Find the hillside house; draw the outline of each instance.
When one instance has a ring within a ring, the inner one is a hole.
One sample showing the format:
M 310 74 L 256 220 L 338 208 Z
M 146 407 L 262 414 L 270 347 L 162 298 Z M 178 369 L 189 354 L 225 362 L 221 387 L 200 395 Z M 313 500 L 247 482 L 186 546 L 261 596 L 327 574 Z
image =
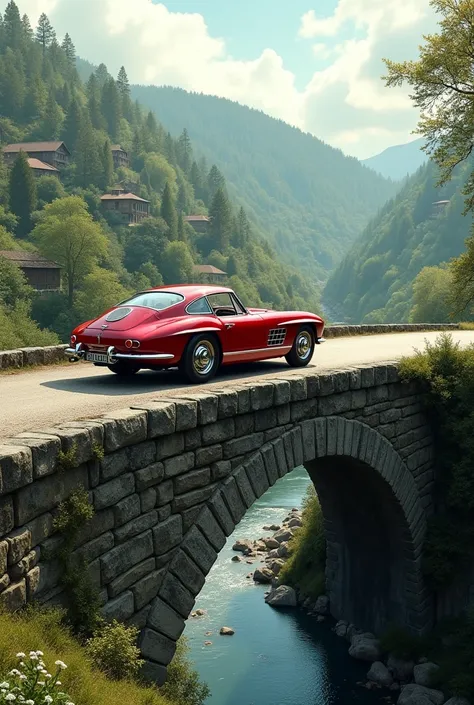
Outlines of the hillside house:
M 0 250 L 0 256 L 10 261 L 21 269 L 31 287 L 40 292 L 47 291 L 59 291 L 61 286 L 61 267 L 55 262 L 48 260 L 37 253 L 33 253 L 24 251 L 12 251 Z
M 442 200 L 435 202 L 432 204 L 433 208 L 433 216 L 436 216 L 442 213 L 446 209 L 450 202 L 449 200 Z
M 28 158 L 27 160 L 28 164 L 32 170 L 34 175 L 40 177 L 38 176 L 50 175 L 54 176 L 59 177 L 59 170 L 55 167 L 50 165 L 35 158 Z
M 120 167 L 124 167 L 128 168 L 130 163 L 129 159 L 128 154 L 120 145 L 112 145 L 111 148 L 113 161 L 114 165 L 114 169 L 118 169 Z
M 210 220 L 207 216 L 201 215 L 190 215 L 183 218 L 184 222 L 189 223 L 197 233 L 205 234 L 209 231 Z
M 123 220 L 129 224 L 135 224 L 149 217 L 150 213 L 150 202 L 132 193 L 121 193 L 117 194 L 104 194 L 101 198 L 103 208 L 107 211 L 114 211 L 122 216 Z
M 227 277 L 227 273 L 223 271 L 212 265 L 205 264 L 203 265 L 195 265 L 194 270 L 196 274 L 200 275 L 200 277 L 208 283 L 215 284 L 223 284 L 223 283 Z
M 50 165 L 59 170 L 68 165 L 71 155 L 64 142 L 60 141 L 52 141 L 48 142 L 40 142 L 9 144 L 3 148 L 5 163 L 10 166 L 16 159 L 20 151 L 24 152 L 31 158 Z

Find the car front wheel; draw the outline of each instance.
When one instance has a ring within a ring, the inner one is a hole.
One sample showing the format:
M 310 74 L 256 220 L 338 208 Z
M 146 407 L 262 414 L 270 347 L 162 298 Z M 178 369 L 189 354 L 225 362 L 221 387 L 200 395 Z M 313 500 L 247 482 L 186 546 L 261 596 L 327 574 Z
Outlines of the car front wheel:
M 315 345 L 315 338 L 313 330 L 309 325 L 301 327 L 296 336 L 291 351 L 286 356 L 286 360 L 291 367 L 303 367 L 309 364 L 313 356 Z
M 109 370 L 113 372 L 119 376 L 127 377 L 136 374 L 139 370 L 139 368 L 131 363 L 126 361 L 120 360 L 115 363 L 108 366 Z
M 220 351 L 218 343 L 215 337 L 211 335 L 200 335 L 198 334 L 189 341 L 183 354 L 180 365 L 180 370 L 186 380 L 194 384 L 201 384 L 210 380 L 216 373 L 220 364 Z

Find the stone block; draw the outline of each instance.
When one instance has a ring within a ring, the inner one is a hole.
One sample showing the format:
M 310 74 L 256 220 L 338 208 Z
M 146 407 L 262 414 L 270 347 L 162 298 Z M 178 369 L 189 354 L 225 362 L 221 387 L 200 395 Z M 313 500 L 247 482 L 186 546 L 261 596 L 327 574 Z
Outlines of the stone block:
M 196 521 L 197 526 L 211 544 L 216 551 L 220 551 L 226 543 L 226 538 L 224 533 L 220 527 L 219 524 L 208 507 L 203 507 Z
M 145 411 L 147 415 L 147 434 L 148 438 L 152 439 L 173 434 L 176 429 L 176 405 L 172 402 L 162 401 L 164 402 L 145 402 L 130 408 L 140 411 Z
M 202 443 L 201 434 L 201 428 L 195 428 L 190 430 L 189 430 L 184 433 L 184 451 L 194 450 L 200 447 Z
M 21 368 L 23 365 L 23 354 L 21 349 L 16 350 L 6 351 L 0 351 L 0 369 Z
M 93 440 L 88 428 L 78 423 L 78 425 L 71 423 L 71 425 L 65 424 L 61 424 L 57 427 L 44 430 L 44 436 L 48 438 L 54 435 L 60 439 L 62 452 L 71 455 L 73 466 L 79 466 L 87 462 L 93 458 Z
M 161 507 L 167 504 L 172 501 L 174 496 L 173 487 L 173 480 L 166 480 L 158 485 L 156 488 L 157 497 L 156 506 Z
M 157 509 L 157 510 L 159 522 L 162 522 L 166 520 L 171 514 L 171 505 L 169 504 Z
M 110 598 L 113 598 L 129 588 L 150 573 L 154 572 L 155 568 L 155 559 L 152 557 L 138 564 L 115 579 L 108 585 L 108 594 Z
M 99 486 L 93 491 L 94 499 L 94 505 L 97 511 L 114 505 L 124 498 L 134 493 L 135 489 L 135 479 L 133 473 L 127 473 Z
M 270 408 L 273 404 L 274 394 L 274 385 L 270 383 L 259 383 L 250 387 L 250 397 L 251 409 L 254 411 Z
M 276 434 L 275 438 L 282 434 L 281 433 L 281 426 L 283 426 L 290 423 L 291 419 L 291 407 L 289 403 L 284 405 L 277 407 L 277 421 L 280 427 L 280 429 L 273 429 Z M 268 432 L 264 435 L 268 436 Z
M 301 426 L 304 461 L 310 461 L 315 459 L 316 455 L 315 430 L 315 425 L 313 420 L 307 420 L 302 422 Z
M 117 543 L 121 543 L 155 526 L 158 521 L 157 511 L 153 510 L 145 514 L 140 515 L 131 521 L 116 529 L 114 532 L 115 539 Z
M 182 548 L 199 567 L 206 576 L 217 558 L 217 553 L 199 529 L 194 525 L 187 533 L 181 545 Z
M 149 604 L 133 615 L 127 622 L 127 626 L 134 627 L 140 631 L 145 628 L 148 620 L 148 617 L 151 611 L 151 605 Z
M 234 524 L 238 524 L 246 512 L 246 508 L 242 500 L 234 478 L 232 476 L 222 483 L 222 491 L 224 500 L 232 517 Z
M 20 528 L 5 538 L 8 545 L 8 565 L 14 564 L 21 560 L 31 549 L 31 534 L 27 528 Z
M 116 504 L 113 508 L 115 523 L 116 528 L 126 523 L 139 515 L 141 511 L 140 498 L 138 494 L 133 494 L 128 496 Z
M 104 443 L 104 425 L 98 421 L 85 419 L 81 421 L 70 421 L 60 423 L 60 428 L 68 431 L 71 429 L 79 429 L 82 431 L 87 430 L 90 437 L 91 444 L 99 446 L 103 449 Z M 94 456 L 94 451 L 92 451 Z
M 76 468 L 45 477 L 19 490 L 15 496 L 15 520 L 17 525 L 21 526 L 29 522 L 33 519 L 58 506 L 61 501 L 70 495 L 73 490 L 79 487 L 88 487 L 88 472 L 86 464 Z M 0 518 L 2 501 L 0 498 Z
M 162 555 L 155 557 L 156 568 L 158 569 L 164 567 L 168 567 L 175 554 L 178 549 L 177 546 L 170 551 Z
M 156 462 L 140 469 L 135 472 L 136 489 L 140 492 L 148 488 L 159 484 L 164 479 L 165 469 L 163 463 L 159 462 Z
M 122 622 L 130 618 L 134 612 L 134 603 L 133 592 L 127 591 L 116 598 L 107 602 L 102 609 L 102 615 L 106 621 L 111 621 L 115 620 Z
M 88 542 L 73 552 L 72 556 L 80 557 L 85 559 L 87 563 L 91 563 L 92 561 L 108 551 L 114 546 L 114 536 L 112 532 L 109 531 Z
M 205 468 L 201 468 L 197 470 L 185 473 L 174 478 L 174 491 L 176 496 L 204 486 L 211 484 L 211 471 L 209 467 Z
M 198 408 L 198 425 L 204 425 L 211 424 L 217 422 L 218 408 L 218 398 L 215 394 L 201 393 L 196 392 L 191 395 L 182 396 L 183 398 L 189 400 L 197 402 Z
M 8 545 L 7 541 L 0 541 L 0 575 L 4 575 L 7 571 L 7 565 Z
M 291 403 L 290 416 L 292 422 L 295 423 L 305 419 L 311 419 L 318 415 L 319 401 L 317 398 Z M 283 421 L 283 417 L 280 417 L 281 420 Z
M 12 581 L 15 582 L 26 576 L 28 572 L 32 570 L 38 563 L 40 558 L 41 552 L 39 547 L 36 547 L 25 556 L 17 563 L 11 566 L 9 570 L 9 575 Z
M 134 596 L 135 604 L 135 611 L 140 610 L 151 602 L 156 596 L 165 576 L 166 568 L 160 570 L 156 570 L 145 576 L 134 585 L 133 585 L 131 589 Z
M 210 446 L 196 449 L 195 458 L 195 463 L 196 467 L 206 466 L 219 461 L 222 460 L 223 455 L 222 446 L 220 445 L 214 445 Z
M 2 574 L 0 574 L 0 593 L 1 593 L 10 585 L 11 579 L 10 581 L 10 576 L 6 573 Z
M 184 618 L 158 597 L 152 602 L 151 610 L 148 616 L 148 623 L 150 627 L 162 633 L 171 639 L 177 641 L 184 630 L 185 624 Z
M 255 426 L 255 414 L 251 413 L 238 416 L 234 419 L 235 429 L 235 438 L 241 438 L 242 436 L 246 436 L 254 432 Z
M 167 667 L 152 661 L 145 660 L 140 670 L 140 675 L 144 682 L 152 684 L 158 687 L 163 686 L 167 679 Z
M 304 461 L 304 454 L 302 442 L 302 436 L 301 427 L 295 427 L 290 433 L 292 441 L 293 449 L 293 455 L 294 459 L 295 467 L 298 467 L 302 465 Z
M 201 503 L 181 512 L 181 516 L 183 521 L 183 534 L 185 534 L 195 523 L 203 507 L 205 506 L 204 503 Z
M 244 467 L 256 498 L 260 497 L 266 492 L 270 485 L 261 453 L 258 453 L 245 463 Z
M 249 453 L 259 449 L 263 445 L 264 437 L 262 432 L 256 433 L 246 436 L 238 438 L 225 442 L 223 446 L 223 455 L 224 459 L 228 459 Z
M 336 455 L 337 450 L 338 430 L 338 419 L 334 417 L 328 417 L 326 425 L 326 455 Z
M 226 536 L 230 536 L 234 530 L 235 524 L 229 511 L 224 501 L 222 493 L 219 491 L 212 496 L 208 502 L 208 505 L 214 516 L 218 522 Z
M 199 568 L 189 556 L 182 550 L 178 550 L 170 565 L 170 570 L 193 595 L 197 595 L 203 587 L 205 580 L 205 576 Z
M 287 466 L 291 472 L 296 466 L 296 465 L 293 453 L 293 447 L 291 435 L 287 431 L 282 437 L 283 445 L 285 453 Z
M 204 426 L 202 430 L 202 440 L 205 445 L 213 445 L 225 441 L 234 437 L 235 433 L 234 418 L 227 418 L 215 423 Z
M 171 435 L 161 437 L 157 442 L 157 460 L 161 460 L 181 454 L 184 450 L 184 433 L 175 433 Z
M 319 375 L 319 396 L 321 397 L 330 395 L 334 394 L 335 390 L 334 383 L 334 375 L 330 373 L 326 373 L 328 374 Z
M 251 411 L 250 396 L 250 390 L 248 386 L 242 384 L 241 386 L 236 385 L 232 387 L 232 391 L 236 393 L 238 398 L 238 415 L 247 414 Z
M 274 447 L 271 443 L 266 445 L 261 449 L 261 454 L 263 458 L 265 470 L 269 481 L 270 486 L 273 486 L 279 478 L 278 469 L 274 451 Z
M 230 474 L 232 467 L 230 461 L 221 460 L 221 461 L 216 462 L 211 465 L 211 477 L 212 483 L 222 479 L 226 478 Z
M 241 466 L 238 470 L 234 472 L 233 477 L 235 481 L 241 497 L 246 507 L 249 508 L 254 503 L 256 499 L 256 495 L 253 489 L 247 473 L 245 468 Z
M 152 510 L 156 505 L 156 498 L 157 494 L 154 487 L 151 487 L 141 492 L 140 497 L 140 501 L 141 513 L 146 513 Z
M 44 349 L 41 347 L 26 347 L 22 348 L 23 358 L 23 366 L 34 366 L 41 365 L 45 364 L 45 360 Z
M 141 652 L 144 657 L 163 665 L 168 665 L 172 659 L 176 650 L 176 642 L 150 628 L 145 628 L 141 635 L 139 644 Z
M 75 546 L 79 546 L 87 541 L 94 539 L 107 532 L 115 526 L 114 510 L 111 507 L 95 513 L 89 521 L 79 530 Z M 34 545 L 35 541 L 32 541 L 32 545 Z
M 186 619 L 189 615 L 194 606 L 195 602 L 194 597 L 184 585 L 173 574 L 168 573 L 165 577 L 161 586 L 158 597 L 167 604 L 174 610 Z
M 274 407 L 269 409 L 261 410 L 255 414 L 255 429 L 257 432 L 261 431 L 265 431 L 269 429 L 274 428 L 278 423 L 278 409 Z
M 361 388 L 372 388 L 374 385 L 374 371 L 373 366 L 369 367 L 363 367 L 360 369 L 361 381 Z
M 128 453 L 130 470 L 133 471 L 141 469 L 153 464 L 156 458 L 156 442 L 149 440 L 134 446 L 127 449 Z
M 146 440 L 147 436 L 147 412 L 128 408 L 107 413 L 100 419 L 105 428 L 105 451 L 108 453 L 123 447 L 134 445 Z
M 288 467 L 284 445 L 284 444 L 281 438 L 271 441 L 273 447 L 276 463 L 277 471 L 280 478 L 285 476 L 288 471 Z
M 35 437 L 33 433 L 29 434 L 24 432 L 9 440 L 7 445 L 27 446 L 30 450 L 32 455 L 33 471 L 33 477 L 37 479 L 53 473 L 56 467 L 61 446 L 60 439 L 56 436 L 51 435 L 49 438 L 45 437 Z
M 172 504 L 172 510 L 175 512 L 180 512 L 202 503 L 206 501 L 211 496 L 215 489 L 215 485 L 209 485 L 207 486 L 175 497 Z
M 133 566 L 141 562 L 153 554 L 153 546 L 152 531 L 148 530 L 143 534 L 138 535 L 125 543 L 115 547 L 101 557 L 101 563 L 102 579 L 104 584 L 108 584 L 115 578 L 122 573 L 124 573 Z
M 353 392 L 348 391 L 343 393 L 325 397 L 319 400 L 319 414 L 322 416 L 329 416 L 343 413 L 350 410 L 352 407 Z
M 166 479 L 185 473 L 194 468 L 195 460 L 193 451 L 164 460 L 164 475 Z
M 182 518 L 178 515 L 172 515 L 170 518 L 161 523 L 153 529 L 153 537 L 154 551 L 155 555 L 161 555 L 166 553 L 181 543 L 183 537 L 182 526 Z
M 225 390 L 217 390 L 213 389 L 213 391 L 217 393 L 218 397 L 218 419 L 229 418 L 235 417 L 238 413 L 239 401 L 237 392 Z
M 0 608 L 2 608 L 8 612 L 15 612 L 22 608 L 26 603 L 26 580 L 24 579 L 16 583 L 12 584 L 0 593 Z
M 33 462 L 31 449 L 25 446 L 18 446 L 0 445 L 0 492 L 6 494 L 17 490 L 33 481 Z

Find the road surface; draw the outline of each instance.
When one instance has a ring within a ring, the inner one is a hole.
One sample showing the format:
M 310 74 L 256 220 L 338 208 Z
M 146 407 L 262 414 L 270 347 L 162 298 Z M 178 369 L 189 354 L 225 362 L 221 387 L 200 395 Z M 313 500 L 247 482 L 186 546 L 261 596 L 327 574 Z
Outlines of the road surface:
M 94 417 L 115 409 L 127 407 L 166 396 L 176 397 L 191 392 L 226 388 L 241 381 L 246 382 L 296 374 L 301 374 L 301 370 L 295 370 L 288 367 L 284 359 L 224 368 L 211 384 L 192 386 L 182 383 L 176 371 L 160 372 L 143 371 L 131 378 L 120 378 L 105 369 L 81 362 L 65 366 L 41 367 L 16 374 L 0 376 L 0 438 L 9 437 L 20 432 L 50 427 L 61 422 Z M 435 341 L 439 332 L 424 333 L 404 333 L 334 338 L 317 347 L 309 370 L 320 372 L 379 362 L 393 361 L 410 354 L 416 349 L 423 349 L 425 340 Z M 451 336 L 463 346 L 474 342 L 474 331 L 454 331 Z

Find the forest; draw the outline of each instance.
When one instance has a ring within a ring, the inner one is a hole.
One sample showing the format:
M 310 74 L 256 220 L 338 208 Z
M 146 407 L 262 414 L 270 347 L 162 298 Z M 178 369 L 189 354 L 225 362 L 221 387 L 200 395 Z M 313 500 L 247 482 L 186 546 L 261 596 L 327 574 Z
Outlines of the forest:
M 182 117 L 180 130 L 172 135 L 156 118 L 154 112 L 133 99 L 126 71 L 123 66 L 115 79 L 102 63 L 83 81 L 78 73 L 75 46 L 69 33 L 60 39 L 44 13 L 35 29 L 12 0 L 0 20 L 0 145 L 39 141 L 63 140 L 72 158 L 58 176 L 34 176 L 23 151 L 8 168 L 0 152 L 0 250 L 36 252 L 62 266 L 62 292 L 35 294 L 16 265 L 0 255 L 0 349 L 68 340 L 70 331 L 78 322 L 92 318 L 137 290 L 161 285 L 203 280 L 194 270 L 195 264 L 211 264 L 228 273 L 228 283 L 248 305 L 319 311 L 319 292 L 315 281 L 278 257 L 265 229 L 255 226 L 244 202 L 232 198 L 222 171 L 194 149 Z M 118 185 L 150 202 L 150 217 L 131 227 L 114 211 L 104 211 L 100 198 Z M 200 235 L 183 219 L 189 214 L 207 215 L 212 219 L 208 232 Z M 114 169 L 111 148 L 116 143 L 129 153 L 130 166 Z

